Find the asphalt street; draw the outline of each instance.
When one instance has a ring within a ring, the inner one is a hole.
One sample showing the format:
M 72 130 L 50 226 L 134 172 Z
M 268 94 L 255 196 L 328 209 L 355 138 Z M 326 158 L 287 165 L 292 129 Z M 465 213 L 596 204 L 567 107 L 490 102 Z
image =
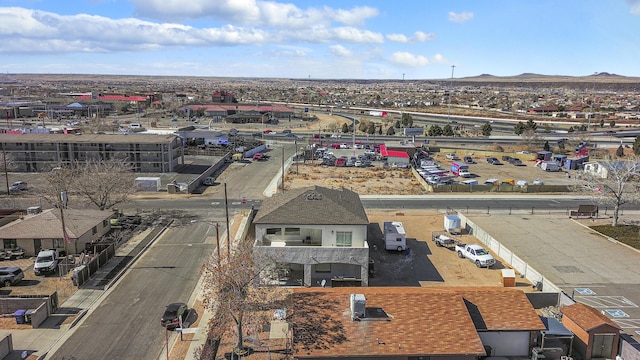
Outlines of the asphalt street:
M 157 359 L 166 349 L 166 337 L 165 330 L 160 324 L 160 319 L 167 304 L 174 302 L 183 302 L 188 303 L 200 276 L 200 269 L 205 259 L 215 248 L 215 231 L 211 234 L 211 226 L 206 223 L 189 224 L 183 225 L 172 225 L 127 272 L 103 301 L 92 310 L 81 324 L 50 358 L 55 359 L 90 359 L 94 358 L 113 359 Z

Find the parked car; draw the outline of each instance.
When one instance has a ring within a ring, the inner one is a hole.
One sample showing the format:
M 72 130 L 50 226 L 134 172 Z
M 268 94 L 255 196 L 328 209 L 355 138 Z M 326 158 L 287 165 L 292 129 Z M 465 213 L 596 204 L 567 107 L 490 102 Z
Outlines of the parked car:
M 34 274 L 38 276 L 57 272 L 58 264 L 58 252 L 54 249 L 49 249 L 47 250 L 41 250 L 38 254 L 35 261 L 34 268 Z
M 215 178 L 211 177 L 208 177 L 203 180 L 203 185 L 208 186 L 213 186 L 215 183 Z
M 23 249 L 19 247 L 14 247 L 16 248 L 10 248 L 0 249 L 0 260 L 11 260 L 23 258 L 25 253 L 24 249 Z
M 253 160 L 261 161 L 262 160 L 266 160 L 266 156 L 263 153 L 259 152 L 253 155 Z
M 464 178 L 468 178 L 472 176 L 472 175 L 469 170 L 460 170 L 459 172 L 459 176 Z
M 525 166 L 525 165 L 520 159 L 516 158 L 511 158 L 509 162 L 511 164 L 515 166 Z
M 14 285 L 20 281 L 24 278 L 24 273 L 21 268 L 14 266 L 10 266 L 6 267 L 0 267 L 0 286 L 8 287 Z
M 497 158 L 493 157 L 490 157 L 486 159 L 489 164 L 496 165 L 502 165 L 502 164 Z
M 262 132 L 265 134 L 270 134 L 275 133 L 273 130 L 269 129 L 266 129 Z
M 17 191 L 26 190 L 27 188 L 27 183 L 23 181 L 16 181 L 9 186 L 9 191 Z
M 233 128 L 231 129 L 230 129 L 228 133 L 229 133 L 230 136 L 233 136 L 237 135 L 239 131 L 237 129 Z
M 284 134 L 290 134 L 293 132 L 289 129 L 286 129 L 282 131 Z
M 188 308 L 187 304 L 183 303 L 172 303 L 167 306 L 163 315 L 161 318 L 161 325 L 168 329 L 174 329 L 180 326 L 186 319 L 188 312 Z
M 452 160 L 456 160 L 460 159 L 458 157 L 455 153 L 447 153 L 446 156 L 447 159 Z
M 463 159 L 465 163 L 470 164 L 474 164 L 475 162 L 472 158 L 471 156 L 464 156 L 464 158 Z
M 476 264 L 477 267 L 484 267 L 488 268 L 495 264 L 496 262 L 495 258 L 486 250 L 479 245 L 473 244 L 460 244 L 455 246 L 455 250 L 460 258 L 465 258 L 472 262 Z

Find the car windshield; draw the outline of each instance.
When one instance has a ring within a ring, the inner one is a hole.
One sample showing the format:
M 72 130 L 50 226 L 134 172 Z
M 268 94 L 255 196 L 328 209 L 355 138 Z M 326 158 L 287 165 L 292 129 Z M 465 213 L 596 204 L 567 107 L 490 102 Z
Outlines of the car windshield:
M 488 255 L 488 251 L 484 249 L 477 249 L 476 251 L 476 255 Z
M 36 261 L 36 263 L 42 263 L 51 262 L 53 261 L 53 257 L 51 256 L 46 256 L 44 257 L 38 257 Z
M 166 318 L 175 318 L 177 315 L 177 309 L 167 309 L 165 312 L 163 317 Z

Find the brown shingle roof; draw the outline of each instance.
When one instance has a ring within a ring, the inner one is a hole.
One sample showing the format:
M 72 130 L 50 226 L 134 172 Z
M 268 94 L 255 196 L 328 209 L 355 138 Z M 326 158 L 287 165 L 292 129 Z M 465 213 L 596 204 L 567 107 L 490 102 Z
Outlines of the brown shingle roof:
M 580 303 L 575 303 L 575 304 L 563 307 L 561 310 L 562 314 L 570 318 L 573 322 L 584 330 L 589 331 L 605 324 L 617 329 L 621 329 L 615 322 L 604 315 L 596 309 L 590 306 Z
M 369 221 L 358 194 L 346 189 L 330 189 L 318 186 L 290 190 L 283 193 L 276 194 L 272 197 L 265 199 L 260 208 L 254 221 L 257 224 L 283 224 L 316 225 L 332 224 L 337 225 L 368 225 Z M 315 200 L 307 197 L 311 194 L 315 194 Z
M 46 209 L 42 213 L 24 216 L 24 219 L 14 221 L 0 228 L 0 239 L 22 239 L 63 238 L 59 209 Z M 112 211 L 64 209 L 65 227 L 68 236 L 73 239 L 79 238 L 82 235 L 104 220 L 109 218 L 113 215 Z
M 485 288 L 480 290 L 456 288 L 363 287 L 357 288 L 294 289 L 294 306 L 290 320 L 293 327 L 295 356 L 300 357 L 348 356 L 365 357 L 400 355 L 407 356 L 430 355 L 484 355 L 485 351 L 468 309 L 469 303 L 476 305 L 490 330 L 537 330 L 545 328 L 521 290 L 499 288 Z M 388 320 L 370 320 L 352 321 L 349 297 L 353 293 L 365 294 L 367 309 L 380 308 L 388 315 Z

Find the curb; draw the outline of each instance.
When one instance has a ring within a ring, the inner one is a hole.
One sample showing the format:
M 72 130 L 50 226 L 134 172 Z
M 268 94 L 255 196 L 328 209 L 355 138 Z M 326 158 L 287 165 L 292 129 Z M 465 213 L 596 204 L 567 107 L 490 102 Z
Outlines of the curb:
M 109 283 L 104 286 L 104 290 L 105 292 L 121 278 L 126 272 L 146 251 L 150 246 L 154 244 L 156 240 L 160 237 L 173 222 L 172 218 L 135 256 L 126 264 L 123 268 Z

